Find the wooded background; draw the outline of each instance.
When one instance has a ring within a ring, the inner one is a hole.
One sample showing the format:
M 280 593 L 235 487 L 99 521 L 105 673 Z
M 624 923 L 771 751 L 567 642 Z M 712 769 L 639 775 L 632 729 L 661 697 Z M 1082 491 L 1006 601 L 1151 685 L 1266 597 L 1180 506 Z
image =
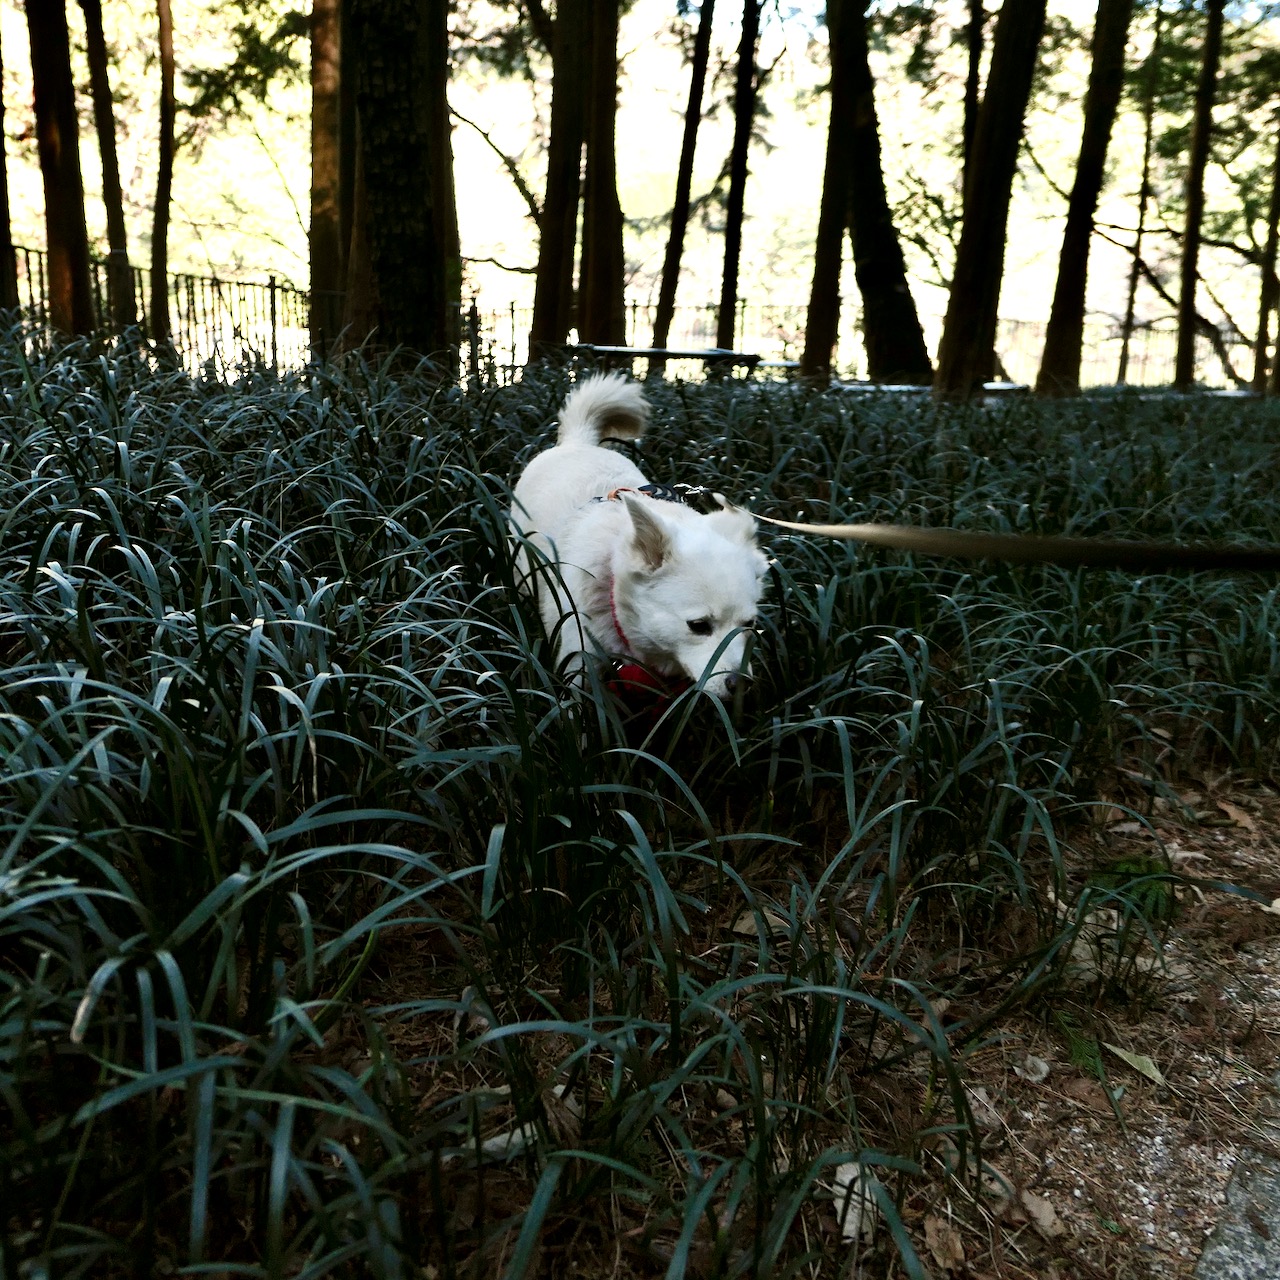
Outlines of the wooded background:
M 1280 388 L 1274 343 L 1280 179 L 1280 5 L 1107 0 L 1091 5 L 873 4 L 834 0 L 805 27 L 795 7 L 768 2 L 672 4 L 653 40 L 675 36 L 684 50 L 687 93 L 681 149 L 671 156 L 673 191 L 650 334 L 636 332 L 635 264 L 627 251 L 638 225 L 619 201 L 620 25 L 631 7 L 612 1 L 316 0 L 309 11 L 272 0 L 241 0 L 187 20 L 220 25 L 225 57 L 202 65 L 176 66 L 170 0 L 155 0 L 148 74 L 159 84 L 147 298 L 138 300 L 115 148 L 122 117 L 138 104 L 112 85 L 126 31 L 132 38 L 139 5 L 81 0 L 74 24 L 62 0 L 26 4 L 31 86 L 46 210 L 48 319 L 64 333 L 125 328 L 143 315 L 151 341 L 169 339 L 168 234 L 175 151 L 263 104 L 281 83 L 307 84 L 311 99 L 310 328 L 314 354 L 370 343 L 439 355 L 446 370 L 456 364 L 470 270 L 459 225 L 452 133 L 476 134 L 495 155 L 527 210 L 532 310 L 527 332 L 529 356 L 558 354 L 567 342 L 668 344 L 691 222 L 709 232 L 721 265 L 714 345 L 737 344 L 743 238 L 770 234 L 751 214 L 753 161 L 789 140 L 772 126 L 768 93 L 780 62 L 762 57 L 763 29 L 804 30 L 829 122 L 824 168 L 811 174 L 817 230 L 805 282 L 792 270 L 785 288 L 809 296 L 795 351 L 802 374 L 822 378 L 851 358 L 836 348 L 841 316 L 856 308 L 862 371 L 873 381 L 931 384 L 939 397 L 964 398 L 1003 370 L 996 342 L 1011 204 L 1017 183 L 1045 167 L 1025 131 L 1029 113 L 1057 109 L 1077 157 L 1069 186 L 1051 179 L 1066 214 L 1036 387 L 1044 395 L 1071 394 L 1081 386 L 1090 250 L 1103 240 L 1128 255 L 1123 307 L 1110 317 L 1120 348 L 1113 379 L 1127 381 L 1134 332 L 1166 322 L 1176 334 L 1175 387 L 1197 382 L 1196 339 L 1209 344 L 1226 381 L 1261 392 Z M 477 74 L 492 82 L 549 83 L 549 110 L 519 155 L 496 141 L 502 121 L 451 114 L 451 86 Z M 110 299 L 95 305 L 78 146 L 66 145 L 87 127 L 92 118 L 100 153 Z M 877 110 L 877 77 L 916 86 L 957 125 L 921 150 L 898 137 L 897 99 Z M 694 177 L 701 125 L 718 116 L 732 121 L 730 148 L 709 186 Z M 1111 153 L 1115 131 L 1137 125 L 1142 139 L 1141 171 L 1132 182 Z M 935 344 L 916 300 L 921 289 L 943 287 L 948 303 Z M 1084 101 L 1055 101 L 1063 67 L 1086 68 Z M 6 305 L 19 303 L 14 253 L 4 253 L 0 279 Z M 1230 298 L 1201 269 L 1205 254 L 1233 281 Z M 0 243 L 12 244 L 7 201 L 0 208 Z

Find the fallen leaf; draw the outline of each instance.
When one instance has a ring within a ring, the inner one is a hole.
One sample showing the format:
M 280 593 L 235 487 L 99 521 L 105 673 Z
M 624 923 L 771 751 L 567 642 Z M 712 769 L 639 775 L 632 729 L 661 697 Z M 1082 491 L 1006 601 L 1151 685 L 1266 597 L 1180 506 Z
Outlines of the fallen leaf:
M 760 920 L 762 918 L 768 935 L 790 935 L 790 923 L 777 913 L 766 909 L 760 912 L 744 911 L 733 924 L 732 932 L 741 935 L 756 937 L 760 934 Z
M 1015 1075 L 1032 1083 L 1042 1083 L 1050 1073 L 1050 1064 L 1043 1059 L 1031 1054 L 1027 1054 L 1022 1063 L 1015 1064 L 1013 1068 Z
M 1260 909 L 1266 913 L 1280 916 L 1280 898 L 1276 898 L 1268 905 L 1260 905 Z
M 1227 801 L 1216 800 L 1217 807 L 1235 823 L 1252 833 L 1257 831 L 1257 824 L 1251 815 L 1244 809 Z
M 1050 1239 L 1063 1235 L 1066 1231 L 1050 1201 L 1024 1189 L 1020 1194 L 1020 1202 L 1033 1223 L 1043 1236 Z
M 965 1263 L 965 1255 L 962 1241 L 958 1231 L 946 1220 L 936 1215 L 930 1214 L 925 1217 L 924 1224 L 926 1245 L 939 1268 L 949 1273 L 963 1267 Z
M 1063 1092 L 1066 1096 L 1096 1112 L 1112 1115 L 1112 1108 L 1101 1085 L 1096 1080 L 1078 1076 L 1066 1082 L 1063 1086 Z
M 1166 1086 L 1167 1082 L 1157 1066 L 1151 1058 L 1145 1055 L 1134 1054 L 1108 1042 L 1102 1042 L 1103 1046 L 1112 1053 L 1148 1079 L 1161 1086 Z
M 875 1222 L 875 1202 L 871 1191 L 872 1179 L 858 1162 L 847 1162 L 836 1166 L 833 1173 L 832 1187 L 837 1217 L 842 1239 L 849 1243 L 862 1239 L 869 1239 L 873 1233 Z
M 985 1086 L 976 1087 L 966 1087 L 966 1093 L 975 1124 L 981 1129 L 996 1130 L 1004 1128 L 1004 1121 L 993 1103 Z

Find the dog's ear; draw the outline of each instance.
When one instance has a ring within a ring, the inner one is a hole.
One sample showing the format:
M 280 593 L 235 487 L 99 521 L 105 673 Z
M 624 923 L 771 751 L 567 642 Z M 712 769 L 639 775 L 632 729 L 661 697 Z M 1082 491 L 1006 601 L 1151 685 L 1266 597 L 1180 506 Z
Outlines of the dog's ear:
M 746 510 L 730 503 L 717 493 L 714 497 L 721 503 L 721 510 L 710 513 L 706 518 L 713 522 L 714 526 L 725 538 L 754 546 L 756 535 L 756 522 L 754 516 Z
M 672 547 L 670 536 L 660 520 L 651 512 L 652 499 L 637 499 L 621 494 L 633 526 L 633 544 L 647 570 L 652 572 L 662 567 L 670 555 Z

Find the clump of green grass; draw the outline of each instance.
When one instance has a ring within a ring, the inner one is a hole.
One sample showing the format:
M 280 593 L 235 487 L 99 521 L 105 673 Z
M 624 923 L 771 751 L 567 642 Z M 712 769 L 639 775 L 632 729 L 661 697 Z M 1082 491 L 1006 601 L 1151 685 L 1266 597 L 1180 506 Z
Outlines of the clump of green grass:
M 928 563 L 790 535 L 768 539 L 775 560 L 753 694 L 735 717 L 691 691 L 652 726 L 607 696 L 570 697 L 533 608 L 515 590 L 505 519 L 508 485 L 545 437 L 568 385 L 563 371 L 530 371 L 520 386 L 460 389 L 366 363 L 221 384 L 155 368 L 136 351 L 42 350 L 14 332 L 0 348 L 0 752 L 0 1093 L 0 1249 L 27 1273 L 106 1274 L 211 1266 L 245 1275 L 563 1274 L 566 1265 L 644 1275 L 835 1275 L 855 1248 L 922 1275 L 901 1210 L 920 1174 L 922 1145 L 947 1130 L 965 1168 L 980 1168 L 963 1089 L 965 1055 L 996 1019 L 1070 979 L 1067 956 L 1092 903 L 1118 904 L 1127 926 L 1107 979 L 1124 990 L 1135 951 L 1169 924 L 1166 868 L 1092 868 L 1072 828 L 1118 761 L 1150 771 L 1205 754 L 1268 773 L 1279 740 L 1275 585 L 1252 578 L 1148 577 Z M 1136 536 L 1280 539 L 1274 406 L 1114 396 L 1065 405 L 940 409 L 924 402 L 728 382 L 652 387 L 658 426 L 643 451 L 653 477 L 709 485 L 772 514 Z M 841 1244 L 834 1170 L 858 1164 L 881 1227 L 872 1241 Z

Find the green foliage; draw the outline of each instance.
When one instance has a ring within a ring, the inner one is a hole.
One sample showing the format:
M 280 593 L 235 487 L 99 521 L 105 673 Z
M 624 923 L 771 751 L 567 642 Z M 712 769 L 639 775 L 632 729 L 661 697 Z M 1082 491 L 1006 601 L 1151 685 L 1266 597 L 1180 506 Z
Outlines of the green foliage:
M 70 1275 L 216 1264 L 245 1275 L 542 1274 L 625 1243 L 636 1274 L 835 1275 L 840 1257 L 805 1254 L 806 1231 L 831 1229 L 833 1168 L 861 1164 L 885 1225 L 873 1247 L 923 1275 L 899 1213 L 927 1136 L 946 1129 L 970 1168 L 964 1055 L 1006 1011 L 1074 981 L 1067 953 L 1100 902 L 1129 922 L 1105 979 L 1118 988 L 1169 921 L 1166 868 L 1099 866 L 1075 843 L 1076 817 L 1117 760 L 1139 769 L 1168 745 L 1263 770 L 1274 768 L 1280 698 L 1275 587 L 1258 579 L 1154 578 L 932 563 L 789 535 L 772 539 L 772 587 L 755 654 L 757 688 L 733 714 L 690 690 L 657 722 L 632 718 L 602 689 L 570 697 L 531 604 L 513 590 L 506 486 L 546 437 L 568 384 L 562 372 L 529 373 L 517 388 L 457 387 L 360 363 L 280 378 L 247 367 L 233 386 L 157 370 L 135 351 L 40 350 L 13 334 L 0 350 L 0 759 L 0 1192 L 4 1256 Z M 1103 534 L 1280 540 L 1274 406 L 1133 397 L 985 408 L 727 381 L 652 387 L 657 426 L 643 450 L 653 478 L 706 484 L 773 514 Z M 943 1022 L 941 996 L 970 1011 Z M 879 1101 L 890 1079 L 908 1105 Z

